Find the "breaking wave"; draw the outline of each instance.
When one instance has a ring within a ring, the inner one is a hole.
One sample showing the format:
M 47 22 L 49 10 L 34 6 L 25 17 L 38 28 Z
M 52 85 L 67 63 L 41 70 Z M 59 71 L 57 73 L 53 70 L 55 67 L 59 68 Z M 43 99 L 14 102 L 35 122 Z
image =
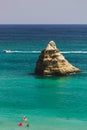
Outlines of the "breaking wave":
M 60 53 L 72 53 L 75 54 L 73 53 L 80 54 L 86 54 L 87 52 L 87 51 L 63 51 Z
M 36 53 L 40 53 L 42 51 L 12 51 L 8 52 L 4 51 L 6 53 L 31 53 L 29 54 Z
M 75 54 L 86 54 L 87 52 L 87 51 L 61 51 L 62 54 L 67 54 L 69 53 L 72 54 L 70 53 Z M 5 52 L 8 53 L 29 53 L 31 54 L 36 53 L 34 54 L 38 53 L 37 54 L 41 53 L 41 51 L 12 51 L 10 52 Z

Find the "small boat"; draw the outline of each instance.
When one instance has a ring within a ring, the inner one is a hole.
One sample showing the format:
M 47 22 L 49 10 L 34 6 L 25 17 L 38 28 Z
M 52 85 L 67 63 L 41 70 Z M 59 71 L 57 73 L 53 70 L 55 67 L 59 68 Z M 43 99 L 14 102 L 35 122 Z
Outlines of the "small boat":
M 3 50 L 3 52 L 7 53 L 11 53 L 11 50 Z

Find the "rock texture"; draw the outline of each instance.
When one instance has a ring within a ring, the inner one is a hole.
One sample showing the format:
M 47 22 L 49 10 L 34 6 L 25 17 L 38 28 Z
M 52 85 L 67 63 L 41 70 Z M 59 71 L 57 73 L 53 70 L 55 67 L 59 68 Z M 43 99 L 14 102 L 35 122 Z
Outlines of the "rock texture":
M 77 68 L 70 64 L 64 57 L 57 48 L 55 43 L 54 41 L 50 41 L 45 49 L 42 51 L 36 64 L 35 73 L 37 75 L 44 75 L 42 76 L 47 75 L 58 75 L 58 76 L 62 75 L 66 75 L 74 73 L 79 73 L 80 71 L 81 70 Z

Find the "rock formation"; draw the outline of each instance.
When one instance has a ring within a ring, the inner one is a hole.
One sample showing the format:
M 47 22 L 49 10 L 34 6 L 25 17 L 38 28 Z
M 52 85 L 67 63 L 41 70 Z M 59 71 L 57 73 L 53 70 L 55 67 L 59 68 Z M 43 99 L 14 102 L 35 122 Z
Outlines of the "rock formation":
M 42 51 L 36 64 L 35 73 L 37 75 L 44 75 L 42 76 L 47 75 L 55 75 L 59 76 L 62 75 L 66 75 L 74 73 L 79 73 L 80 71 L 81 70 L 77 68 L 70 64 L 64 57 L 57 48 L 55 43 L 54 41 L 50 41 L 45 49 Z

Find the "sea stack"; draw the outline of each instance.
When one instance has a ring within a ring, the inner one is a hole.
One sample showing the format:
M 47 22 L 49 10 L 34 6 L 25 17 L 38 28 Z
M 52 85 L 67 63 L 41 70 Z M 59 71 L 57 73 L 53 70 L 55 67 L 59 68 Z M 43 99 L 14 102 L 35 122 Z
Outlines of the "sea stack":
M 55 43 L 54 41 L 50 41 L 45 49 L 43 50 L 42 51 L 40 55 L 38 60 L 37 61 L 35 70 L 35 74 L 37 75 L 41 75 L 43 76 L 48 75 L 52 75 L 59 76 L 68 75 L 73 73 L 77 73 L 81 72 L 80 69 L 77 68 L 72 65 L 68 62 L 57 48 Z

